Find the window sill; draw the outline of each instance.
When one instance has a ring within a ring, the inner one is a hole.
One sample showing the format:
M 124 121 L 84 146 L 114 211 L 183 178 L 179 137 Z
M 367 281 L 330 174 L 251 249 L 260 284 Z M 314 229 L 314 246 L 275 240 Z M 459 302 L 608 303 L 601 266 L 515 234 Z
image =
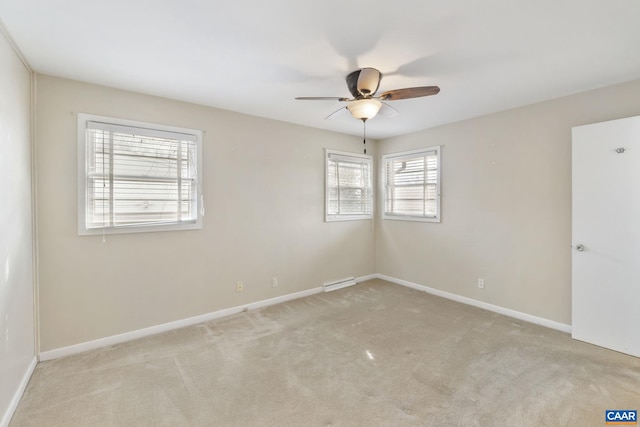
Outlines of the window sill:
M 338 222 L 343 221 L 364 220 L 369 220 L 373 219 L 373 215 L 349 215 L 337 216 L 333 215 L 335 216 L 326 216 L 325 218 L 325 222 Z
M 153 224 L 145 225 L 133 225 L 116 227 L 102 228 L 91 228 L 93 229 L 78 228 L 78 236 L 99 235 L 126 234 L 152 232 L 177 231 L 186 230 L 195 230 L 204 228 L 202 218 L 195 221 L 180 223 Z
M 392 215 L 384 214 L 382 217 L 383 220 L 395 220 L 406 221 L 423 222 L 427 222 L 440 223 L 441 222 L 439 217 L 424 217 L 412 216 Z

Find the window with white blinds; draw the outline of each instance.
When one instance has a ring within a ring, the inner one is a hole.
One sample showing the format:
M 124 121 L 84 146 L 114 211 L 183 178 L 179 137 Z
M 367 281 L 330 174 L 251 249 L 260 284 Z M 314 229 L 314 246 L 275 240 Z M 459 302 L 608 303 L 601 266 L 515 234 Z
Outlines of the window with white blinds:
M 371 219 L 373 207 L 372 180 L 372 157 L 365 155 L 326 150 L 326 221 L 331 221 L 365 219 Z
M 78 114 L 79 219 L 78 234 L 96 234 L 202 228 L 201 153 L 201 131 L 121 120 L 84 114 Z
M 392 219 L 440 222 L 440 147 L 436 146 L 423 149 L 386 155 L 382 156 L 385 179 L 385 204 L 383 218 Z

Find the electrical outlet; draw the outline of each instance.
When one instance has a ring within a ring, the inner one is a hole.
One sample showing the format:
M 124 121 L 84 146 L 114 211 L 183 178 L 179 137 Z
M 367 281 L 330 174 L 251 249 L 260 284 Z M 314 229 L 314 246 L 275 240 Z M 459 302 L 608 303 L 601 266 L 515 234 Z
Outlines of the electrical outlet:
M 277 277 L 273 277 L 272 280 L 272 287 L 277 287 L 278 285 L 278 281 Z
M 483 278 L 478 278 L 477 284 L 478 288 L 483 289 L 484 289 L 485 285 L 485 282 Z
M 244 288 L 244 285 L 242 281 L 238 281 L 236 284 L 236 292 L 241 293 L 239 292 L 243 292 Z

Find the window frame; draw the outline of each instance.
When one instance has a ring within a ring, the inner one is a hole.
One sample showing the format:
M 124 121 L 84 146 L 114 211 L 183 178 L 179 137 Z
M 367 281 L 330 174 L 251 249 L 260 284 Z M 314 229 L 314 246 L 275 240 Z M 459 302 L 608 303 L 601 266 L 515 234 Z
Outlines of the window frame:
M 373 156 L 364 154 L 346 152 L 328 149 L 325 149 L 325 222 L 347 221 L 354 220 L 373 220 L 374 206 L 373 175 L 374 171 L 373 162 Z M 329 214 L 329 207 L 330 203 L 329 194 L 329 162 L 331 154 L 338 156 L 348 157 L 367 160 L 369 169 L 368 178 L 368 185 L 366 189 L 367 197 L 369 198 L 370 214 Z
M 202 131 L 178 127 L 110 117 L 84 113 L 78 113 L 77 118 L 77 158 L 78 168 L 77 172 L 78 230 L 78 235 L 97 235 L 168 231 L 203 229 L 203 222 L 202 169 Z M 133 224 L 127 225 L 87 228 L 88 174 L 88 168 L 90 164 L 87 157 L 87 131 L 89 122 L 101 122 L 107 125 L 140 128 L 149 130 L 151 132 L 165 132 L 186 134 L 194 137 L 196 148 L 196 201 L 195 206 L 196 218 L 183 221 L 148 224 Z
M 381 167 L 381 174 L 383 181 L 383 188 L 384 194 L 382 214 L 382 219 L 424 222 L 432 222 L 437 223 L 441 222 L 441 170 L 442 166 L 441 161 L 441 145 L 407 151 L 387 154 L 382 156 Z M 389 199 L 388 178 L 387 174 L 388 168 L 387 166 L 390 161 L 398 160 L 405 158 L 425 157 L 435 152 L 437 161 L 436 180 L 436 212 L 435 216 L 408 215 L 388 212 L 387 207 Z

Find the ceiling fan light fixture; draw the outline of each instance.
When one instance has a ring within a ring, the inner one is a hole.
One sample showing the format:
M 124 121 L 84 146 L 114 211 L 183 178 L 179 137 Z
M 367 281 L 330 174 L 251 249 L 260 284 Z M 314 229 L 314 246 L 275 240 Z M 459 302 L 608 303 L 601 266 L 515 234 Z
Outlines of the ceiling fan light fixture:
M 368 98 L 366 99 L 355 100 L 348 103 L 347 108 L 350 112 L 354 118 L 359 119 L 365 121 L 372 118 L 377 114 L 381 107 L 382 103 L 375 99 Z

